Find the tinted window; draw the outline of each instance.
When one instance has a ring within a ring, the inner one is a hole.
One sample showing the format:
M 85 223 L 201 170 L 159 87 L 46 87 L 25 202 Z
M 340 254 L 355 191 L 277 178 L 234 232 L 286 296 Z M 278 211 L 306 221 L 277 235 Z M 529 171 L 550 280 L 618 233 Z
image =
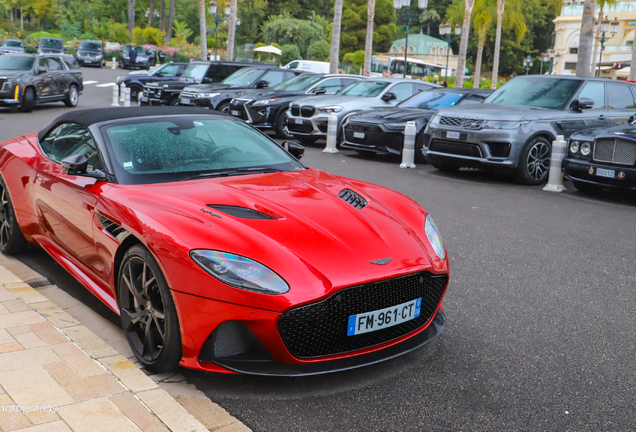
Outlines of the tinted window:
M 50 158 L 59 162 L 65 158 L 72 155 L 83 154 L 86 156 L 91 167 L 95 165 L 98 158 L 97 150 L 95 144 L 89 131 L 79 125 L 71 123 L 61 125 L 56 128 L 41 142 L 41 146 L 45 154 Z
M 425 109 L 438 109 L 455 105 L 462 96 L 464 94 L 456 92 L 431 91 L 420 93 L 398 105 L 401 107 Z
M 97 51 L 101 51 L 101 44 L 96 42 L 91 42 L 85 41 L 80 44 L 79 49 L 82 50 Z
M 221 82 L 225 78 L 233 72 L 228 65 L 218 64 L 220 65 L 211 65 L 205 77 L 212 82 Z
M 635 106 L 633 96 L 629 90 L 628 86 L 624 85 L 614 84 L 608 84 L 608 90 L 609 108 L 615 109 L 619 109 L 634 108 Z
M 271 90 L 290 91 L 302 91 L 321 79 L 321 76 L 317 75 L 300 75 L 278 85 Z
M 296 69 L 298 67 L 299 63 L 297 62 L 293 62 L 289 64 L 288 68 L 291 69 Z
M 207 71 L 210 76 L 216 68 L 211 66 L 209 71 L 207 65 L 199 64 L 191 64 L 186 67 L 186 69 L 182 75 L 181 80 L 193 82 L 201 82 Z
M 0 70 L 30 70 L 34 62 L 34 58 L 30 57 L 26 57 L 10 55 L 4 55 L 0 57 Z
M 413 83 L 401 83 L 392 87 L 389 91 L 393 93 L 397 96 L 397 101 L 402 101 L 412 96 L 413 94 Z
M 56 58 L 48 58 L 49 71 L 56 71 L 65 70 L 60 59 Z
M 24 46 L 22 42 L 20 41 L 5 40 L 5 41 L 2 45 L 2 46 L 9 47 L 22 47 Z
M 38 61 L 38 68 L 40 69 L 44 69 L 48 70 L 49 67 L 47 58 L 43 57 L 40 57 Z
M 65 56 L 61 58 L 68 68 L 69 69 L 80 69 L 80 67 L 77 61 L 74 57 L 70 56 Z
M 358 79 L 350 78 L 341 78 L 342 87 L 344 88 L 345 87 L 357 81 L 358 81 Z
M 534 77 L 530 76 L 528 77 L 518 77 L 506 83 L 486 99 L 485 103 L 501 104 L 506 105 L 518 105 L 537 106 L 547 108 L 558 108 L 564 105 L 570 98 L 581 82 L 581 80 L 569 79 Z
M 168 77 L 175 76 L 178 74 L 179 66 L 175 65 L 169 65 L 164 68 L 161 71 L 162 75 Z
M 348 96 L 369 97 L 374 97 L 379 95 L 384 89 L 390 85 L 390 82 L 380 81 L 360 80 L 344 89 L 340 94 Z
M 260 80 L 263 80 L 268 82 L 270 86 L 279 84 L 285 81 L 285 75 L 283 71 L 270 71 L 265 74 Z
M 330 78 L 332 79 L 327 79 L 320 82 L 312 91 L 316 91 L 318 89 L 326 89 L 326 94 L 334 94 L 338 92 L 342 87 L 340 78 Z
M 592 109 L 598 109 L 605 108 L 605 84 L 602 82 L 587 82 L 577 98 L 579 99 L 586 98 L 590 99 L 594 101 L 594 105 Z
M 40 42 L 40 46 L 44 48 L 48 48 L 63 49 L 63 43 L 61 39 L 43 38 L 41 38 Z
M 484 96 L 476 95 L 472 95 L 465 98 L 458 102 L 458 104 L 464 105 L 473 104 L 478 104 L 483 103 L 483 102 L 485 98 Z
M 232 74 L 222 81 L 225 84 L 229 84 L 239 86 L 249 86 L 255 82 L 260 79 L 261 75 L 263 75 L 263 70 L 254 68 L 244 68 Z

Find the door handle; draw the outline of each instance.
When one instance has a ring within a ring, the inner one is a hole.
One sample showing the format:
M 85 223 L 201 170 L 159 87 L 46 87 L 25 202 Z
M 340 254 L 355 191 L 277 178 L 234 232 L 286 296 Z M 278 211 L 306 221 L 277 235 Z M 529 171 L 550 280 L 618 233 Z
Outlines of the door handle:
M 604 120 L 607 118 L 603 115 L 599 115 L 598 119 L 600 120 Z

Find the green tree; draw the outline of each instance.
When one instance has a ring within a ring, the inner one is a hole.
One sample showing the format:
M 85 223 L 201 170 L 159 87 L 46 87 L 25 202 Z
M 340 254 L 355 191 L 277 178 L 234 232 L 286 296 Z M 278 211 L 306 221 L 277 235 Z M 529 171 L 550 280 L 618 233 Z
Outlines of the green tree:
M 282 65 L 284 65 L 292 61 L 300 59 L 300 51 L 298 46 L 291 44 L 287 44 L 282 46 L 282 55 L 280 61 Z
M 343 63 L 347 65 L 347 73 L 350 73 L 351 66 L 353 65 L 354 61 L 354 53 L 346 53 L 343 57 Z
M 175 20 L 174 25 L 174 30 L 175 36 L 180 43 L 186 43 L 190 37 L 194 33 L 190 29 L 185 21 L 180 22 Z
M 323 61 L 323 62 L 328 60 L 330 56 L 330 52 L 331 46 L 327 41 L 321 40 L 323 41 L 318 41 L 311 44 L 308 49 L 307 54 L 307 60 Z
M 281 45 L 296 45 L 300 52 L 300 56 L 306 56 L 309 45 L 317 41 L 322 40 L 322 34 L 319 28 L 311 26 L 310 22 L 296 19 L 280 19 L 266 24 L 263 28 L 263 38 L 265 43 L 268 44 L 275 42 Z
M 124 44 L 130 41 L 130 35 L 128 31 L 127 25 L 122 23 L 113 23 L 110 28 L 109 36 L 112 41 L 122 44 Z
M 342 19 L 341 54 L 365 49 L 365 43 L 367 32 L 367 22 L 368 12 L 367 3 L 354 0 L 344 0 Z M 377 52 L 387 52 L 395 38 L 398 29 L 396 25 L 396 14 L 392 0 L 376 0 L 373 31 L 373 49 Z
M 359 50 L 354 53 L 353 54 L 353 65 L 361 69 L 364 66 L 365 52 L 364 50 Z
M 73 39 L 78 38 L 82 35 L 81 27 L 80 23 L 74 22 L 76 23 L 70 23 L 64 19 L 60 26 L 60 31 L 63 38 L 68 39 Z

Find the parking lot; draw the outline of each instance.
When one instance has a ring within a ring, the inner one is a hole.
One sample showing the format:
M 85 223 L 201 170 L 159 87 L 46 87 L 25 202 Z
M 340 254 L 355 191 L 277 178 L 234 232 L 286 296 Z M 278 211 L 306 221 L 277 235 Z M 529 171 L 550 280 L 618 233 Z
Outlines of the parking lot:
M 222 375 L 185 370 L 179 371 L 208 396 L 255 431 L 306 430 L 407 430 L 500 431 L 519 430 L 624 431 L 636 429 L 636 292 L 635 196 L 609 191 L 593 195 L 581 194 L 566 181 L 566 193 L 545 193 L 541 187 L 519 186 L 507 178 L 466 169 L 453 174 L 440 172 L 425 164 L 411 170 L 399 169 L 399 158 L 363 157 L 348 149 L 334 155 L 321 152 L 321 142 L 308 148 L 302 162 L 311 167 L 393 188 L 417 201 L 433 215 L 448 247 L 451 266 L 451 280 L 443 303 L 448 325 L 438 340 L 410 354 L 377 365 L 331 375 L 301 378 L 270 378 Z M 67 110 L 60 102 L 26 114 L 0 110 L 0 140 L 39 130 Z M 114 322 L 117 317 L 69 277 L 41 250 L 21 258 L 23 261 Z M 113 82 L 123 71 L 84 69 L 85 90 L 77 109 L 110 106 Z

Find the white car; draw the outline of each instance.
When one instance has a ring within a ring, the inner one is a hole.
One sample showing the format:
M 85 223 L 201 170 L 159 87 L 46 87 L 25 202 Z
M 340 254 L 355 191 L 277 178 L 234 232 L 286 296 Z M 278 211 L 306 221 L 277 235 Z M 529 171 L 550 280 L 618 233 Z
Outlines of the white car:
M 281 68 L 300 70 L 304 72 L 322 74 L 328 74 L 330 67 L 330 63 L 326 62 L 313 61 L 301 60 L 297 60 L 291 62 Z
M 121 49 L 121 44 L 114 42 L 107 42 L 105 46 L 105 51 L 110 51 L 117 50 L 117 51 Z

